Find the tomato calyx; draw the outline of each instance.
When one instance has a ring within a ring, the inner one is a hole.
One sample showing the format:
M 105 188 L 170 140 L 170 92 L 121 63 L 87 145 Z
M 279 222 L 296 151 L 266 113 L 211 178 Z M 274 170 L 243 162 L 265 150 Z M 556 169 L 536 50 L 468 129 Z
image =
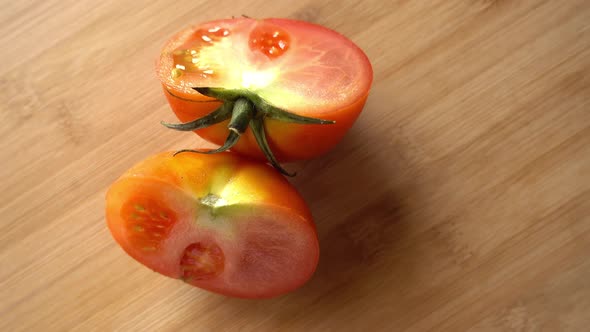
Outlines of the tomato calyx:
M 334 124 L 335 121 L 302 116 L 287 111 L 272 105 L 256 94 L 248 90 L 199 87 L 192 88 L 203 95 L 223 101 L 221 106 L 207 115 L 187 123 L 161 123 L 168 128 L 181 131 L 192 131 L 208 127 L 223 121 L 230 119 L 228 126 L 229 134 L 224 144 L 216 150 L 201 150 L 185 149 L 177 151 L 174 155 L 186 152 L 190 152 L 210 154 L 223 152 L 233 147 L 249 126 L 253 133 L 259 147 L 271 165 L 285 176 L 295 176 L 295 173 L 289 173 L 280 165 L 269 146 L 264 124 L 265 118 L 296 124 L 315 124 L 319 125 Z

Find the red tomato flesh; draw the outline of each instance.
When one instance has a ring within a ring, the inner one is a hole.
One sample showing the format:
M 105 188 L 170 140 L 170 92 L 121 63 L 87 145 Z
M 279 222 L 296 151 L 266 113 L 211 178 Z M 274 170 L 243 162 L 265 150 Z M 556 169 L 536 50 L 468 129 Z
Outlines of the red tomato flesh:
M 147 159 L 132 168 L 111 186 L 107 194 L 107 222 L 113 236 L 125 251 L 136 260 L 157 272 L 198 287 L 229 296 L 252 298 L 264 298 L 273 297 L 296 289 L 311 277 L 318 263 L 319 249 L 316 231 L 309 211 L 300 195 L 281 175 L 269 166 L 249 161 L 228 153 L 214 155 L 182 154 L 173 157 L 171 153 L 163 153 Z

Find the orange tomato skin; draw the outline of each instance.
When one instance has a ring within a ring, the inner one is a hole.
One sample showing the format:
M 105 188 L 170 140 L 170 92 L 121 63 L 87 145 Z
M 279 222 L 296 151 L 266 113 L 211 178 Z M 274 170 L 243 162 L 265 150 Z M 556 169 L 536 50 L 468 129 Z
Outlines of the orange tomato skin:
M 337 123 L 325 125 L 307 125 L 287 123 L 270 119 L 265 120 L 266 135 L 270 146 L 276 158 L 282 162 L 286 162 L 311 159 L 326 153 L 338 143 L 351 128 L 363 109 L 369 93 L 350 105 L 334 112 L 326 114 L 322 119 L 335 121 Z M 188 122 L 207 115 L 221 105 L 219 101 L 200 95 L 197 100 L 194 95 L 187 95 L 183 97 L 172 94 L 163 86 L 166 97 L 177 118 L 182 122 Z M 245 156 L 251 157 L 263 161 L 267 159 L 260 149 L 249 127 L 237 143 L 231 150 Z M 222 145 L 229 134 L 227 127 L 229 120 L 228 120 L 206 128 L 196 130 L 195 133 L 206 140 L 217 145 Z

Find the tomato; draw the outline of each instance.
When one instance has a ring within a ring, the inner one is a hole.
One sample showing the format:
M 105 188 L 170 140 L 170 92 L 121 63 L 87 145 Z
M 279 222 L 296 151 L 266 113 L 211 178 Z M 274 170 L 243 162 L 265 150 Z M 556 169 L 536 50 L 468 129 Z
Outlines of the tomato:
M 169 152 L 150 157 L 130 169 L 111 186 L 106 197 L 106 219 L 113 237 L 131 257 L 157 272 L 169 277 L 180 279 L 191 285 L 229 296 L 249 298 L 269 298 L 294 290 L 306 282 L 314 272 L 320 256 L 316 230 L 310 213 L 301 196 L 277 171 L 267 165 L 228 153 L 210 155 L 189 153 L 176 155 Z
M 259 159 L 267 159 L 277 167 L 277 162 L 309 159 L 325 153 L 339 141 L 351 127 L 363 109 L 372 82 L 373 74 L 370 62 L 361 49 L 348 39 L 334 31 L 318 25 L 289 19 L 266 19 L 237 18 L 208 22 L 183 30 L 168 41 L 161 53 L 157 67 L 157 72 L 170 105 L 181 122 L 189 122 L 184 125 L 164 124 L 178 130 L 193 130 L 204 139 L 222 146 L 221 151 L 230 148 L 235 152 Z

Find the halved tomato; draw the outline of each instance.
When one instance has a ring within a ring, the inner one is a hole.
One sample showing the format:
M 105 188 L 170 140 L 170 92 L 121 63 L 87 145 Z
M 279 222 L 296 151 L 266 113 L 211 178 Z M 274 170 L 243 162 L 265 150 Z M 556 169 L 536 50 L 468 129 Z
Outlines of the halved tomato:
M 178 130 L 193 130 L 207 140 L 224 146 L 218 150 L 231 149 L 239 153 L 260 159 L 267 159 L 277 167 L 277 162 L 308 159 L 324 153 L 340 141 L 356 120 L 366 101 L 373 78 L 371 65 L 364 52 L 351 41 L 337 32 L 315 24 L 287 19 L 266 19 L 236 18 L 203 23 L 182 31 L 169 40 L 162 50 L 157 67 L 157 72 L 171 107 L 183 124 L 164 124 Z
M 252 298 L 264 298 L 276 296 L 298 288 L 312 276 L 318 262 L 319 248 L 315 227 L 306 204 L 294 188 L 275 170 L 269 166 L 228 153 L 211 155 L 195 154 L 182 154 L 175 156 L 170 151 L 150 157 L 130 169 L 110 187 L 106 199 L 106 219 L 113 237 L 130 256 L 153 270 L 169 277 L 180 279 L 191 285 L 229 296 Z

